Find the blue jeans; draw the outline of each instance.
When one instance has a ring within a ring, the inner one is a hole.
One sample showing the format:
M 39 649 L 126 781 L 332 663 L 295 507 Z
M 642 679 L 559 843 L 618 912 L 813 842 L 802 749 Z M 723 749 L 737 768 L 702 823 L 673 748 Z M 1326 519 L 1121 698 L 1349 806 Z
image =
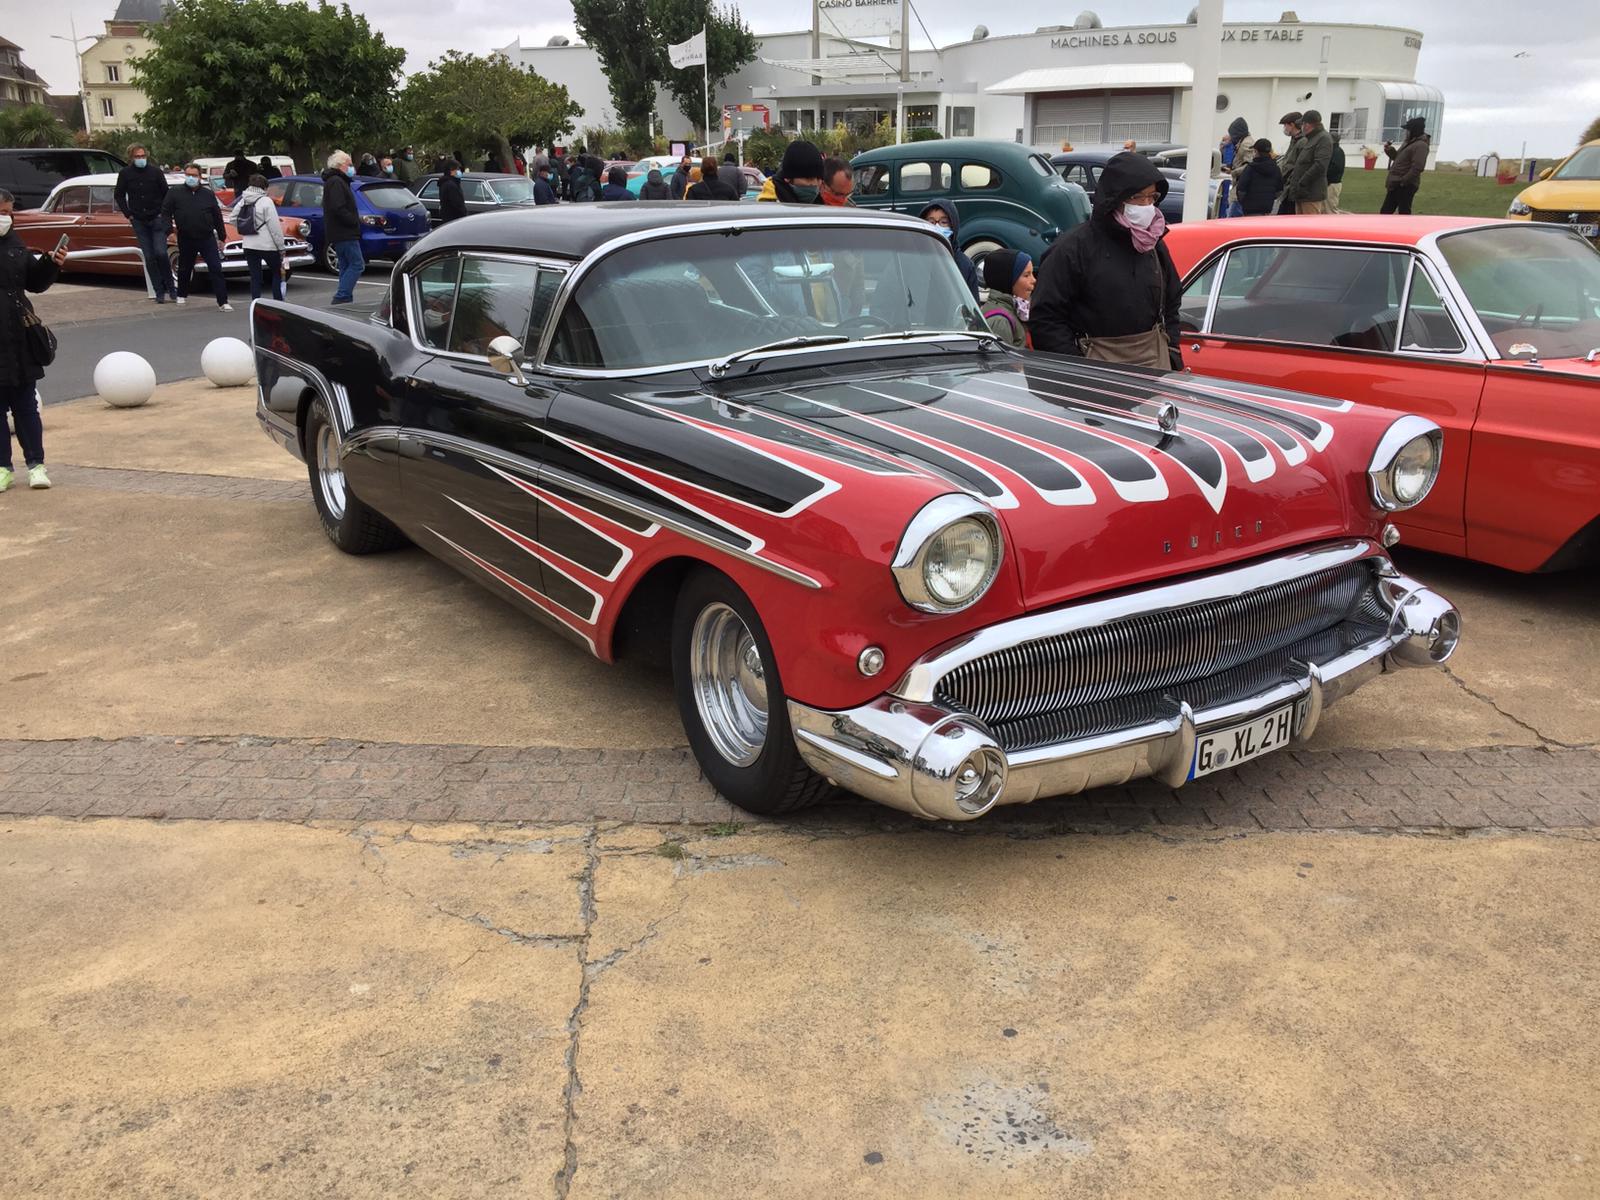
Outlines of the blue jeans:
M 168 225 L 161 217 L 143 218 L 135 216 L 129 218 L 140 252 L 145 264 L 148 282 L 156 297 L 176 295 L 169 262 L 167 248 Z
M 359 239 L 352 239 L 333 243 L 339 273 L 337 289 L 333 297 L 333 303 L 350 302 L 353 298 L 353 289 L 365 266 Z
M 30 467 L 44 464 L 43 431 L 35 383 L 29 382 L 21 385 L 0 385 L 0 409 L 10 413 L 17 440 L 21 443 L 25 462 Z M 8 432 L 0 452 L 0 468 L 13 469 L 11 438 Z

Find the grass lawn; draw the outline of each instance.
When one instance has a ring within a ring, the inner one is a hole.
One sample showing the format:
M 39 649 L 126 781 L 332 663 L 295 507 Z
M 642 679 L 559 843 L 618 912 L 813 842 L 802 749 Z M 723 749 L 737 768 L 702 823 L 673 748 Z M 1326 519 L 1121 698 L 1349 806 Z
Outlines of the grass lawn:
M 1511 201 L 1528 183 L 1501 185 L 1492 178 L 1482 178 L 1472 175 L 1427 171 L 1422 176 L 1421 185 L 1413 203 L 1413 210 L 1416 214 L 1485 217 L 1504 217 Z M 1347 165 L 1340 207 L 1351 212 L 1378 212 L 1382 203 L 1386 173 L 1380 166 L 1371 171 L 1362 170 L 1360 159 L 1355 157 L 1353 165 Z

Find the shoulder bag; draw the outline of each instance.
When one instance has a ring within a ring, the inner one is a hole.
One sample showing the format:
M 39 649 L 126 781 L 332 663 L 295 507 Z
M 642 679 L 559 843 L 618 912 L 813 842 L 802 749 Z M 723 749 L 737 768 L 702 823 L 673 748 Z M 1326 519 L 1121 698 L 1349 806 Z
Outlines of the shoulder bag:
M 1121 365 L 1139 365 L 1165 370 L 1171 367 L 1170 346 L 1163 320 L 1165 307 L 1165 278 L 1159 262 L 1159 246 L 1151 251 L 1155 258 L 1159 281 L 1158 320 L 1150 330 L 1135 334 L 1102 337 L 1083 335 L 1079 338 L 1080 354 L 1087 359 Z
M 26 350 L 29 358 L 40 367 L 47 367 L 52 364 L 56 356 L 58 343 L 56 337 L 37 315 L 25 294 L 22 298 L 22 323 Z

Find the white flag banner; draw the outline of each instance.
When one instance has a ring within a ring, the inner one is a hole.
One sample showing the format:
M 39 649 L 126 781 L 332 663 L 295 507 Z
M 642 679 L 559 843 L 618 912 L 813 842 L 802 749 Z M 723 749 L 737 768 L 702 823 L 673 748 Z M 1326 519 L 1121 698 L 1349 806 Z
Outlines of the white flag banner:
M 707 64 L 706 31 L 702 30 L 685 41 L 677 44 L 669 44 L 668 49 L 669 61 L 675 69 Z

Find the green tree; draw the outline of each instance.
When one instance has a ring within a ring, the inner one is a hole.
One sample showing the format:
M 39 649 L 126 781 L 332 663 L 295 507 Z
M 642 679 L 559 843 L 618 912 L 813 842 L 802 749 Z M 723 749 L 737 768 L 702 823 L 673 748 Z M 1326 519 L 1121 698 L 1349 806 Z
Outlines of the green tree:
M 1586 144 L 1593 141 L 1600 140 L 1600 116 L 1597 116 L 1588 126 L 1579 139 L 1579 145 Z
M 586 43 L 594 49 L 604 71 L 618 120 L 623 126 L 645 126 L 655 105 L 657 83 L 661 77 L 664 52 L 650 28 L 647 13 L 647 0 L 572 0 L 576 30 Z
M 0 109 L 0 145 L 21 148 L 50 148 L 71 146 L 73 141 L 72 134 L 68 127 L 43 105 L 34 104 L 13 108 Z
M 735 7 L 709 7 L 701 0 L 646 0 L 650 22 L 657 45 L 661 47 L 660 78 L 671 93 L 691 125 L 697 127 L 706 120 L 706 80 L 708 76 L 714 92 L 725 84 L 728 77 L 757 57 L 757 41 Z M 704 71 L 698 66 L 681 69 L 672 68 L 664 50 L 667 45 L 684 41 L 698 32 L 703 25 L 706 29 L 707 63 Z M 708 142 L 713 136 L 712 130 L 706 130 Z
M 153 49 L 131 61 L 150 103 L 142 120 L 181 141 L 217 154 L 240 148 L 260 154 L 286 148 L 300 165 L 315 164 L 319 151 L 335 145 L 359 150 L 363 142 L 392 136 L 395 90 L 404 55 L 346 6 L 250 0 L 175 0 L 164 23 L 148 27 Z
M 549 146 L 573 128 L 573 120 L 583 113 L 564 87 L 553 83 L 500 55 L 477 56 L 452 50 L 407 81 L 399 102 L 404 122 L 416 142 L 454 146 L 495 146 L 501 162 L 509 167 L 513 156 L 513 144 Z

